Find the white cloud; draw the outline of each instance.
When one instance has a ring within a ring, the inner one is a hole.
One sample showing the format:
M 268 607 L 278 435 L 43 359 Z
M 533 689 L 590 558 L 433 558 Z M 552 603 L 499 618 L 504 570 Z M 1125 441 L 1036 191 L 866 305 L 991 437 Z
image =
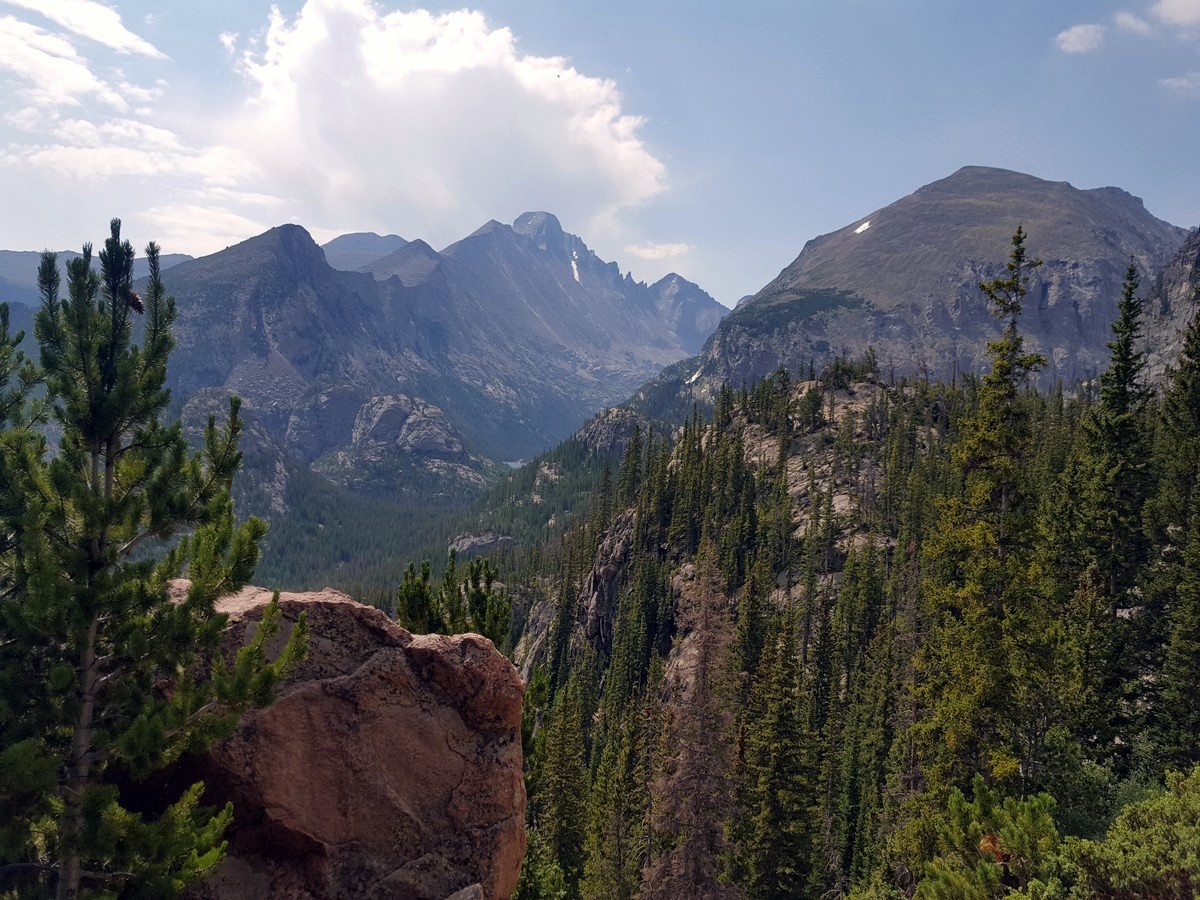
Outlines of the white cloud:
M 127 110 L 128 104 L 115 89 L 93 73 L 88 63 L 65 37 L 47 32 L 39 27 L 10 16 L 2 16 L 0 20 L 0 71 L 6 71 L 24 84 L 16 92 L 31 105 L 40 106 L 78 105 L 88 100 L 98 100 L 120 111 Z
M 293 18 L 273 10 L 261 36 L 219 36 L 244 81 L 244 98 L 231 104 L 164 103 L 166 82 L 134 84 L 97 54 L 95 64 L 79 54 L 69 36 L 10 17 L 0 19 L 0 73 L 16 83 L 7 103 L 0 102 L 4 124 L 13 129 L 0 150 L 0 162 L 26 193 L 64 180 L 88 179 L 88 198 L 106 218 L 116 213 L 172 249 L 196 253 L 219 249 L 286 220 L 298 221 L 319 235 L 352 230 L 400 231 L 440 245 L 459 239 L 489 218 L 508 220 L 525 208 L 551 209 L 612 255 L 634 238 L 622 224 L 622 213 L 666 189 L 666 171 L 642 138 L 643 119 L 627 113 L 615 82 L 581 73 L 562 58 L 525 55 L 510 29 L 492 26 L 481 12 L 386 12 L 370 0 L 308 0 Z M 635 253 L 646 265 L 689 252 L 685 244 L 640 244 Z M 22 7 L 34 9 L 42 0 L 19 0 Z
M 222 32 L 219 36 L 219 41 L 226 51 L 231 54 L 235 52 L 239 35 L 235 32 Z
M 181 197 L 179 201 L 149 207 L 144 213 L 150 233 L 164 247 L 194 254 L 212 253 L 280 224 L 278 218 L 246 216 L 221 206 L 218 198 L 210 196 L 206 191 Z
M 581 74 L 563 58 L 523 55 L 511 30 L 491 26 L 481 12 L 382 12 L 368 0 L 309 0 L 293 20 L 274 10 L 261 49 L 245 51 L 241 65 L 253 91 L 247 106 L 220 130 L 220 138 L 252 157 L 266 174 L 270 192 L 291 198 L 310 222 L 344 228 L 405 228 L 435 242 L 454 240 L 488 218 L 507 218 L 526 208 L 552 209 L 567 221 L 609 223 L 619 210 L 642 203 L 665 188 L 665 169 L 640 138 L 642 119 L 626 114 L 614 82 Z
M 1166 24 L 1187 28 L 1200 27 L 1200 0 L 1157 0 L 1150 11 L 1157 17 Z
M 1200 71 L 1190 71 L 1180 76 L 1169 78 L 1160 79 L 1159 84 L 1165 88 L 1177 94 L 1187 97 L 1200 97 Z
M 3 116 L 3 121 L 11 127 L 20 131 L 33 132 L 40 128 L 45 121 L 45 115 L 42 110 L 32 106 L 28 106 L 6 111 Z
M 689 253 L 692 248 L 688 243 L 660 243 L 646 242 L 641 244 L 625 246 L 625 252 L 644 260 L 660 260 L 680 257 Z
M 1096 24 L 1079 24 L 1066 29 L 1057 35 L 1056 42 L 1060 50 L 1066 53 L 1085 53 L 1093 51 L 1099 48 L 1103 42 L 1105 26 Z
M 1126 11 L 1120 11 L 1114 17 L 1114 21 L 1117 27 L 1123 31 L 1140 35 L 1146 35 L 1151 34 L 1152 28 L 1148 22 L 1136 14 Z
M 94 0 L 0 0 L 5 3 L 35 12 L 79 35 L 93 40 L 121 53 L 137 54 L 164 60 L 165 55 L 151 44 L 125 27 L 118 12 L 114 9 Z

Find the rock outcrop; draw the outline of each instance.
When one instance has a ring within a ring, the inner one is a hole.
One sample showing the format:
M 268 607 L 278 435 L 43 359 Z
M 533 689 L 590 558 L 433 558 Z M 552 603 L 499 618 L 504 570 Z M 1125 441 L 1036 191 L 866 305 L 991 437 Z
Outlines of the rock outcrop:
M 584 627 L 583 633 L 591 644 L 606 653 L 612 647 L 612 633 L 621 583 L 629 564 L 633 545 L 634 521 L 633 511 L 627 511 L 619 516 L 610 529 L 601 536 L 591 570 L 586 577 L 578 598 L 578 607 Z
M 286 627 L 306 611 L 310 628 L 309 657 L 282 683 L 276 703 L 245 718 L 235 735 L 187 765 L 186 777 L 202 777 L 208 786 L 206 802 L 234 801 L 236 820 L 228 833 L 229 853 L 216 874 L 188 895 L 193 900 L 337 900 L 355 898 L 418 900 L 456 896 L 507 898 L 515 887 L 525 846 L 521 734 L 522 683 L 512 665 L 479 635 L 411 635 L 380 612 L 328 588 L 318 593 L 281 595 Z M 251 637 L 271 594 L 250 587 L 220 603 L 230 619 L 226 648 L 231 654 Z
M 1183 345 L 1185 333 L 1200 304 L 1196 301 L 1200 288 L 1200 229 L 1193 229 L 1171 263 L 1155 281 L 1145 307 L 1147 320 L 1142 333 L 1147 336 L 1146 344 L 1148 372 L 1152 378 L 1162 377 L 1168 368 L 1174 364 Z

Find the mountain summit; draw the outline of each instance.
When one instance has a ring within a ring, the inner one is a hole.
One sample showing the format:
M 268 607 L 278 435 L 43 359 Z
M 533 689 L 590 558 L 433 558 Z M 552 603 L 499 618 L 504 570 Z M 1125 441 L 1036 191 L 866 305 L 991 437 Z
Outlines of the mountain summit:
M 725 309 L 696 286 L 674 275 L 652 287 L 621 273 L 618 265 L 599 259 L 579 237 L 564 232 L 553 214 L 538 212 L 521 215 L 513 226 L 493 221 L 439 252 L 422 241 L 370 234 L 345 235 L 320 248 L 300 225 L 283 225 L 213 255 L 180 264 L 172 270 L 169 286 L 178 303 L 177 348 L 170 373 L 171 386 L 180 400 L 208 404 L 213 389 L 241 394 L 248 414 L 287 457 L 346 484 L 388 493 L 401 486 L 437 490 L 478 484 L 497 461 L 530 456 L 569 435 L 595 411 L 622 399 L 665 366 L 697 351 Z
M 1067 184 L 1000 169 L 972 166 L 932 183 L 837 230 L 809 241 L 791 265 L 721 323 L 692 372 L 736 384 L 768 373 L 781 364 L 793 369 L 838 354 L 859 355 L 871 345 L 885 371 L 949 377 L 957 372 L 982 371 L 988 360 L 986 345 L 1000 330 L 976 285 L 1002 271 L 1014 230 L 1023 225 L 1030 254 L 1046 261 L 1035 273 L 1021 322 L 1030 349 L 1044 354 L 1049 362 L 1041 376 L 1046 383 L 1092 377 L 1107 364 L 1107 343 L 1124 272 L 1131 258 L 1139 265 L 1146 289 L 1187 237 L 1187 232 L 1148 213 L 1141 200 L 1115 187 L 1081 190 Z

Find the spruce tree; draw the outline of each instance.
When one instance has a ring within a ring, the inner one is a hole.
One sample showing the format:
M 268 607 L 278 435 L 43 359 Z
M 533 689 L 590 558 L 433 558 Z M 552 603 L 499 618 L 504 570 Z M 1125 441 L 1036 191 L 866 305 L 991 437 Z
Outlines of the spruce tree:
M 1025 615 L 1037 609 L 1024 557 L 1032 538 L 1033 510 L 1025 464 L 1030 442 L 1029 414 L 1020 392 L 1027 375 L 1044 363 L 1042 357 L 1025 352 L 1018 324 L 1031 270 L 1042 263 L 1028 258 L 1021 227 L 1014 233 L 1006 274 L 979 285 L 1004 327 L 999 338 L 988 345 L 993 365 L 979 386 L 976 410 L 963 424 L 953 451 L 954 468 L 961 481 L 961 492 L 943 504 L 942 520 L 926 547 L 926 593 L 935 622 L 931 637 L 918 654 L 917 663 L 926 675 L 918 687 L 926 715 L 915 731 L 925 749 L 927 772 L 937 790 L 964 783 L 977 771 L 987 771 L 1001 779 L 1016 777 L 1028 760 L 1001 737 L 1012 723 L 1006 720 L 1008 670 L 1011 664 L 1038 650 L 1025 647 L 1025 639 L 1037 637 Z
M 577 676 L 573 676 L 557 697 L 547 732 L 539 798 L 542 808 L 537 825 L 564 876 L 569 889 L 574 892 L 583 873 L 587 794 L 589 789 L 583 728 L 583 705 Z
M 1160 678 L 1162 686 L 1159 714 L 1160 743 L 1166 763 L 1185 769 L 1200 762 L 1200 479 L 1192 497 L 1189 529 L 1178 589 L 1168 615 L 1169 636 Z
M 1170 372 L 1162 403 L 1155 456 L 1159 482 L 1155 497 L 1146 510 L 1146 524 L 1159 551 L 1177 543 L 1185 534 L 1189 500 L 1193 481 L 1200 464 L 1200 285 L 1194 294 L 1192 313 L 1184 335 L 1183 345 Z
M 1088 463 L 1084 519 L 1089 533 L 1088 551 L 1101 573 L 1108 598 L 1117 602 L 1133 584 L 1135 574 L 1145 553 L 1141 519 L 1149 488 L 1149 462 L 1143 413 L 1150 391 L 1141 381 L 1146 354 L 1138 349 L 1144 301 L 1136 295 L 1139 283 L 1136 264 L 1130 261 L 1112 329 L 1115 337 L 1108 344 L 1111 354 L 1109 366 L 1100 378 L 1100 400 L 1083 422 L 1084 445 Z
M 63 298 L 55 253 L 43 254 L 39 271 L 40 304 L 35 330 L 51 423 L 61 434 L 55 453 L 37 420 L 38 406 L 14 400 L 0 442 L 0 662 L 5 697 L 0 707 L 0 815 L 7 823 L 0 851 L 36 894 L 53 891 L 60 900 L 89 896 L 168 896 L 212 868 L 221 857 L 230 810 L 208 811 L 199 805 L 203 784 L 193 785 L 155 820 L 124 808 L 121 788 L 231 730 L 242 710 L 269 702 L 277 679 L 304 651 L 305 628 L 302 620 L 274 663 L 266 661 L 265 646 L 280 625 L 277 603 L 269 607 L 252 642 L 228 666 L 218 649 L 225 618 L 213 608 L 217 598 L 243 586 L 252 573 L 266 526 L 257 518 L 235 524 L 229 488 L 239 465 L 240 406 L 234 399 L 224 429 L 209 420 L 202 451 L 189 453 L 180 423 L 162 424 L 170 396 L 164 385 L 176 310 L 161 281 L 158 246 L 147 246 L 150 276 L 144 299 L 133 292 L 133 250 L 115 218 L 94 272 L 91 245 L 67 265 L 67 297 Z M 167 585 L 185 571 L 192 582 L 184 597 L 172 602 Z M 0 338 L 0 363 L 11 368 L 11 343 Z M 132 342 L 133 316 L 144 315 L 140 345 Z M 17 395 L 30 381 L 24 366 L 17 374 Z M 17 397 L 6 384 L 4 398 Z
M 814 773 L 812 739 L 801 717 L 794 625 L 787 623 L 765 659 L 766 670 L 760 684 L 760 696 L 751 702 L 758 714 L 748 723 L 746 776 L 749 780 L 749 808 L 744 849 L 744 886 L 749 896 L 757 898 L 782 898 L 800 896 L 806 889 L 813 865 L 814 840 L 813 789 Z

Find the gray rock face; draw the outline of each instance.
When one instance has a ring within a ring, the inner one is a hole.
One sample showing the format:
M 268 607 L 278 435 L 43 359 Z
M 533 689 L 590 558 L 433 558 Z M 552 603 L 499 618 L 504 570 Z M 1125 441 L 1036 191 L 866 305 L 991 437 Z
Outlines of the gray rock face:
M 1106 347 L 1128 260 L 1136 260 L 1146 285 L 1169 263 L 1188 232 L 1150 216 L 1139 199 L 1115 188 L 1084 190 L 1003 170 L 967 167 L 837 231 L 810 241 L 795 262 L 721 323 L 696 362 L 703 380 L 736 384 L 765 375 L 782 365 L 794 370 L 814 357 L 819 361 L 844 352 L 854 357 L 873 346 L 884 373 L 949 377 L 956 373 L 982 371 L 988 363 L 986 344 L 1000 332 L 977 283 L 1002 273 L 1015 228 L 1024 225 L 1029 253 L 1046 261 L 1033 277 L 1021 321 L 1029 349 L 1045 354 L 1049 362 L 1040 377 L 1044 385 L 1092 377 L 1108 363 Z
M 622 514 L 600 540 L 591 569 L 586 578 L 579 594 L 579 608 L 583 626 L 581 633 L 595 648 L 606 653 L 611 647 L 613 625 L 620 586 L 629 564 L 633 541 L 634 514 L 631 510 Z
M 481 485 L 494 460 L 528 457 L 572 433 L 593 411 L 617 402 L 666 365 L 698 349 L 702 329 L 715 323 L 724 308 L 682 278 L 651 288 L 622 275 L 615 264 L 602 261 L 547 213 L 528 213 L 513 228 L 493 221 L 439 253 L 423 242 L 369 234 L 345 235 L 320 249 L 298 225 L 282 226 L 222 252 L 174 267 L 168 285 L 178 304 L 177 346 L 168 379 L 175 394 L 186 398 L 211 387 L 241 394 L 246 408 L 292 457 L 353 486 L 382 486 L 402 468 L 406 485 L 414 471 Z M 364 272 L 335 271 L 330 260 L 346 267 L 377 253 Z
M 493 531 L 459 535 L 451 543 L 448 549 L 452 551 L 460 558 L 486 553 L 492 550 L 510 546 L 514 543 L 514 539 L 508 535 L 503 535 Z
M 712 334 L 728 310 L 718 304 L 697 285 L 672 272 L 649 288 L 656 298 L 656 305 L 662 318 L 676 331 L 685 347 L 701 347 L 706 339 Z
M 1146 307 L 1147 367 L 1151 377 L 1160 377 L 1172 365 L 1182 347 L 1184 330 L 1200 309 L 1200 241 L 1200 229 L 1193 229 L 1171 263 L 1154 282 L 1149 292 Z
M 336 269 L 346 271 L 357 271 L 398 250 L 409 242 L 395 234 L 383 235 L 367 232 L 340 235 L 322 246 L 326 259 L 330 266 Z
M 599 413 L 587 422 L 576 434 L 576 438 L 586 446 L 595 451 L 606 454 L 623 455 L 636 429 L 640 429 L 645 436 L 650 428 L 650 419 L 626 407 L 612 407 Z

